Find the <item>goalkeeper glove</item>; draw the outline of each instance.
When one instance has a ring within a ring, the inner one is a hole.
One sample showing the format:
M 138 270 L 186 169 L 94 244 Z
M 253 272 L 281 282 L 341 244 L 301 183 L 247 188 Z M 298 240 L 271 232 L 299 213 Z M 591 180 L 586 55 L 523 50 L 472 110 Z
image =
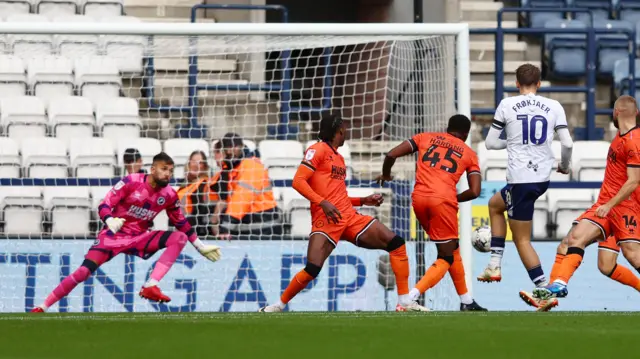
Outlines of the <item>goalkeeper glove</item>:
M 214 262 L 218 261 L 221 257 L 221 252 L 220 247 L 219 247 L 215 245 L 204 245 L 196 249 L 200 252 L 199 253 L 211 261 Z
M 118 232 L 122 227 L 124 225 L 125 219 L 112 217 L 109 217 L 105 222 L 110 231 L 114 234 Z

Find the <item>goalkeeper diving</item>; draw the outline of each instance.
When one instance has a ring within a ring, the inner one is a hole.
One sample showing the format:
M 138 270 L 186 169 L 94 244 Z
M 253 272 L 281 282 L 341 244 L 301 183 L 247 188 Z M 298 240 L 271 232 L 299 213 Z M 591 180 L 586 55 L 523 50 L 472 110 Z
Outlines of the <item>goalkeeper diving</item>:
M 158 285 L 173 265 L 188 241 L 205 257 L 214 263 L 221 258 L 220 247 L 213 245 L 206 245 L 197 238 L 194 230 L 183 215 L 178 197 L 174 189 L 169 185 L 174 169 L 174 163 L 171 157 L 162 151 L 154 157 L 150 174 L 138 173 L 126 176 L 108 192 L 98 208 L 100 218 L 105 224 L 92 247 L 88 251 L 80 267 L 64 279 L 49 295 L 42 304 L 32 309 L 32 312 L 44 312 L 68 294 L 80 283 L 88 279 L 99 267 L 119 254 L 131 254 L 146 260 L 162 249 L 165 249 L 153 269 L 148 280 L 139 292 L 140 297 L 156 302 L 171 302 L 170 298 L 162 293 Z M 179 231 L 149 231 L 149 225 L 162 210 L 166 210 L 172 225 Z

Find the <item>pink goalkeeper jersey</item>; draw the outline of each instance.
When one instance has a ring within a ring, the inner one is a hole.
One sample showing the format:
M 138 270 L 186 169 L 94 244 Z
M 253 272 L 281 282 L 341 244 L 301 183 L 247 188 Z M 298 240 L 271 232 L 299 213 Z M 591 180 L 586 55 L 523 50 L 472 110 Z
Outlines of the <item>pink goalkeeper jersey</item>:
M 110 216 L 125 219 L 124 225 L 114 237 L 116 238 L 137 236 L 148 231 L 153 220 L 162 210 L 166 210 L 169 219 L 176 229 L 188 235 L 191 241 L 195 236 L 195 232 L 185 218 L 180 207 L 180 202 L 176 192 L 172 187 L 168 186 L 161 188 L 153 188 L 146 182 L 147 174 L 141 173 L 126 176 L 120 181 L 108 192 L 98 208 L 100 218 L 104 223 Z M 112 232 L 105 226 L 99 234 L 113 236 Z

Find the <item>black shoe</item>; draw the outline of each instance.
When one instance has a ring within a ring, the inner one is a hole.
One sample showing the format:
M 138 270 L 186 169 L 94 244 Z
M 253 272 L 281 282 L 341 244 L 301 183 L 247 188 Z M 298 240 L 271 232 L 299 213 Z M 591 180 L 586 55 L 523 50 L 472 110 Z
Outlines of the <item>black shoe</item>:
M 485 308 L 484 308 L 477 304 L 478 303 L 474 300 L 471 304 L 465 304 L 461 303 L 460 307 L 460 311 L 489 311 Z

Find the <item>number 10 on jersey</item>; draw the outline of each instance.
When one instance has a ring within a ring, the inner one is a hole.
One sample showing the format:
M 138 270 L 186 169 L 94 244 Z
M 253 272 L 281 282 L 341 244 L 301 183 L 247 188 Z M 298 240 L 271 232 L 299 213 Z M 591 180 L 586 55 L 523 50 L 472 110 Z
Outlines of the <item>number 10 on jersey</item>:
M 547 138 L 548 123 L 546 118 L 540 115 L 531 116 L 524 114 L 522 115 L 517 115 L 517 120 L 522 122 L 522 138 L 523 144 L 529 144 L 529 142 L 538 145 L 545 143 Z M 541 130 L 538 137 L 537 131 L 536 130 L 540 122 Z

